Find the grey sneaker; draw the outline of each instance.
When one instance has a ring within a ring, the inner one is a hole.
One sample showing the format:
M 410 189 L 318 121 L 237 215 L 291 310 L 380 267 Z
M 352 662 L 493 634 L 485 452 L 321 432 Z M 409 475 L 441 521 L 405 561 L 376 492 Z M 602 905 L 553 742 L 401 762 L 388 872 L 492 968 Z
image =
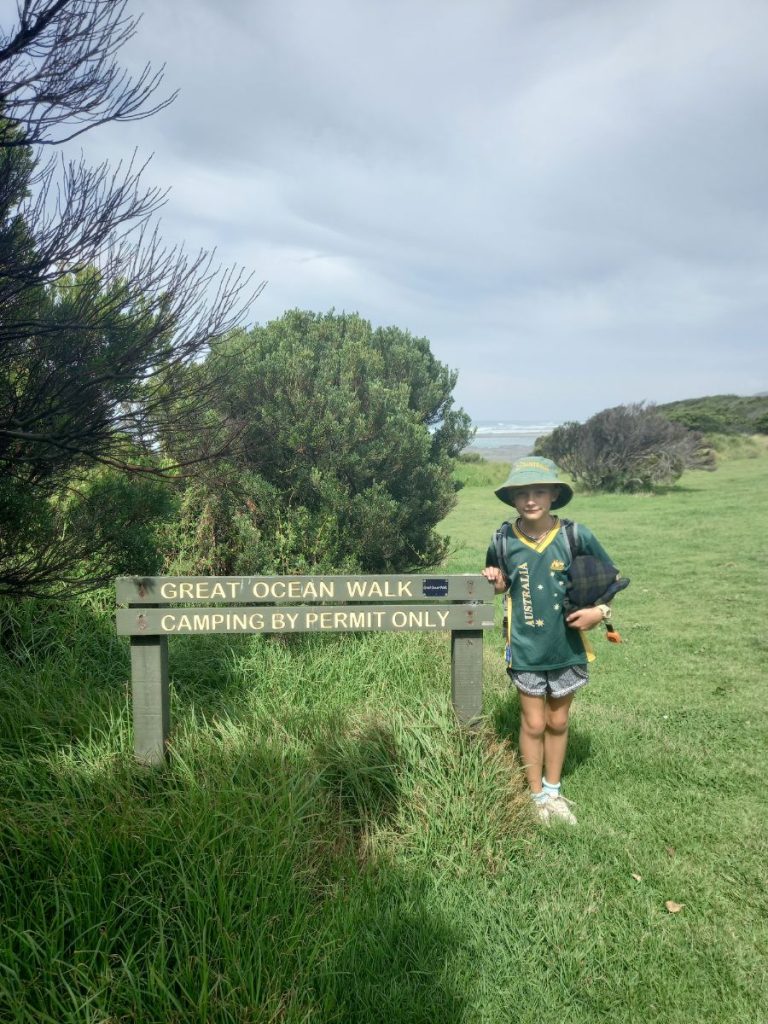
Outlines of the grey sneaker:
M 568 806 L 573 803 L 560 795 L 556 797 L 548 796 L 545 805 L 547 809 L 549 820 L 554 819 L 559 819 L 569 824 L 574 826 L 578 824 L 577 819 Z
M 532 801 L 535 815 L 542 824 L 549 824 L 550 818 L 550 803 L 549 799 L 540 802 Z

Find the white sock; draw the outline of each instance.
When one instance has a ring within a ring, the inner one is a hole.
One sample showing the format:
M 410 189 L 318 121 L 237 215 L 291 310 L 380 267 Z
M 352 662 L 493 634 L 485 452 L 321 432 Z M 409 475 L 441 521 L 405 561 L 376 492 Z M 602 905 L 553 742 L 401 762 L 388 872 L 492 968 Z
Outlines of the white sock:
M 543 790 L 538 793 L 531 793 L 532 800 L 536 803 L 539 804 L 543 803 L 547 797 L 547 795 Z
M 543 792 L 548 797 L 556 798 L 559 797 L 561 785 L 559 782 L 555 784 L 550 784 L 545 777 L 542 781 L 543 788 Z

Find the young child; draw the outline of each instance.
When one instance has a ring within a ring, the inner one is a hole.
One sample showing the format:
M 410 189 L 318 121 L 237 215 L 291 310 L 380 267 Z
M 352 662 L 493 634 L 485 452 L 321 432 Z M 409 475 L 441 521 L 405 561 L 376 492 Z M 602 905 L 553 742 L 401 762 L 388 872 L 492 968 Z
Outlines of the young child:
M 572 488 L 560 480 L 558 467 L 550 460 L 531 455 L 515 462 L 505 483 L 494 492 L 503 502 L 514 507 L 518 516 L 509 529 L 503 566 L 494 541 L 489 548 L 483 573 L 494 584 L 497 594 L 510 590 L 512 601 L 511 626 L 511 666 L 507 670 L 519 693 L 521 705 L 520 751 L 537 814 L 544 824 L 557 817 L 575 826 L 577 820 L 560 791 L 561 772 L 567 745 L 569 713 L 576 691 L 588 683 L 587 650 L 582 633 L 611 617 L 608 605 L 584 608 L 565 616 L 563 606 L 571 555 L 565 528 L 552 512 L 565 506 L 573 496 Z M 578 525 L 579 551 L 610 562 L 610 558 L 588 528 Z

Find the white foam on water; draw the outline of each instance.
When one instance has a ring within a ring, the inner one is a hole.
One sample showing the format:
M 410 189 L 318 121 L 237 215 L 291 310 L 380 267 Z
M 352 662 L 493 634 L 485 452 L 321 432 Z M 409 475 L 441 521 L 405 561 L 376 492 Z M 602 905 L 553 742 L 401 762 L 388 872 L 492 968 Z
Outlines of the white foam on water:
M 557 425 L 556 423 L 524 421 L 478 421 L 473 424 L 476 431 L 471 447 L 475 449 L 513 446 L 532 447 L 537 438 L 551 432 Z

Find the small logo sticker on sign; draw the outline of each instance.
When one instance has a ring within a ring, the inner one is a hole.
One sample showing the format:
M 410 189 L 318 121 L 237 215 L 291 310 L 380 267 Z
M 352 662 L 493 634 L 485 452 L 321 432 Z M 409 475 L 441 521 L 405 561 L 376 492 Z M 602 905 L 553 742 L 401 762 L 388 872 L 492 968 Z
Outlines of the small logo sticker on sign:
M 423 582 L 422 590 L 425 597 L 445 597 L 448 592 L 448 579 L 428 579 Z

